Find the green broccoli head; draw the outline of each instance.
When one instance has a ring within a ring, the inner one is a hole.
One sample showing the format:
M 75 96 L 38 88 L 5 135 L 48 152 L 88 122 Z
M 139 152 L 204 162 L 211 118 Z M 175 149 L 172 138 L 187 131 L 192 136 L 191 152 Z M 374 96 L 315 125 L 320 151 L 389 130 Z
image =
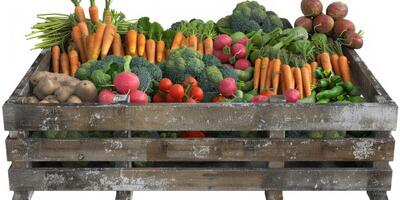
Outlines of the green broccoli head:
M 213 66 L 209 66 L 206 71 L 207 73 L 207 77 L 210 82 L 211 83 L 215 85 L 218 85 L 220 81 L 224 80 L 223 79 L 223 75 L 219 69 L 217 68 L 219 67 Z
M 156 64 L 151 64 L 149 63 L 148 67 L 147 65 L 147 70 L 150 74 L 154 80 L 159 81 L 162 79 L 162 72 L 159 66 L 155 65 Z
M 232 67 L 225 65 L 221 65 L 220 64 L 219 69 L 223 75 L 223 77 L 224 79 L 229 77 L 235 79 L 237 82 L 238 78 L 237 73 L 235 71 Z
M 142 67 L 134 67 L 133 69 L 132 67 L 132 72 L 136 74 L 139 77 L 140 83 L 139 89 L 142 91 L 146 92 L 147 94 L 151 94 L 153 91 L 153 80 L 149 72 L 148 72 L 146 68 Z
M 240 32 L 249 33 L 255 31 L 257 31 L 262 28 L 260 26 L 256 21 L 240 16 L 233 15 L 231 21 L 231 25 L 232 31 L 236 32 Z
M 259 4 L 258 2 L 254 1 L 244 1 L 246 2 L 239 3 L 236 7 L 233 12 L 231 24 L 233 29 L 233 23 L 237 25 L 243 23 L 239 23 L 239 22 L 248 21 L 248 22 L 253 21 L 251 22 L 254 26 L 254 24 L 261 24 L 267 17 L 267 15 L 265 7 Z
M 262 28 L 264 32 L 270 32 L 277 28 L 283 28 L 283 23 L 281 19 L 275 14 L 269 14 L 267 18 L 262 22 Z
M 205 66 L 217 66 L 221 65 L 221 64 L 220 60 L 216 57 L 212 55 L 203 55 L 203 57 L 202 61 L 204 62 Z
M 147 67 L 149 64 L 149 62 L 145 59 L 142 57 L 134 57 L 136 58 L 132 58 L 130 65 L 131 69 L 135 68 L 136 67 L 138 68 L 143 67 Z
M 217 21 L 217 27 L 228 28 L 230 28 L 231 18 L 231 16 L 227 16 L 223 18 L 221 18 L 221 19 Z
M 97 86 L 100 86 L 110 84 L 112 80 L 112 77 L 108 74 L 106 73 L 102 70 L 96 70 L 91 74 L 90 78 L 93 83 Z
M 175 70 L 176 69 L 168 70 L 168 69 L 163 71 L 163 77 L 169 78 L 173 83 L 182 84 L 184 81 L 186 77 L 185 71 Z
M 124 60 L 122 57 L 119 57 L 114 55 L 110 55 L 108 56 L 103 60 L 106 62 L 111 62 L 116 63 L 120 66 L 122 67 L 123 66 L 125 61 Z
M 89 61 L 91 62 L 87 62 L 81 65 L 78 69 L 75 75 L 75 77 L 81 80 L 88 80 L 90 77 L 91 73 L 90 73 L 91 71 L 90 70 L 92 65 L 94 61 Z

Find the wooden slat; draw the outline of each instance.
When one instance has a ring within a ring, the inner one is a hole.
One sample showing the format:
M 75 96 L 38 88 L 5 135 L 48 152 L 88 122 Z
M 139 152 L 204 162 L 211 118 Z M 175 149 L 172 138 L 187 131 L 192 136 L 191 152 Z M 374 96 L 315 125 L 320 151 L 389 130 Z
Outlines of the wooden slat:
M 11 167 L 9 171 L 10 187 L 11 190 L 33 190 L 37 191 L 50 190 L 95 190 L 108 191 L 112 190 L 137 191 L 171 190 L 183 191 L 186 190 L 201 190 L 208 191 L 220 190 L 259 191 L 270 190 L 274 191 L 285 190 L 354 190 L 385 191 L 390 189 L 392 173 L 390 168 L 385 169 L 363 168 L 327 168 L 323 169 L 311 168 L 276 169 L 262 169 L 242 168 L 238 169 L 228 168 L 135 168 L 131 169 L 117 168 L 49 168 L 23 169 L 15 169 Z
M 389 161 L 393 160 L 394 148 L 394 139 L 390 137 L 377 139 L 369 138 L 360 139 L 354 138 L 330 140 L 296 139 L 292 138 L 282 139 L 219 139 L 215 138 L 199 139 L 154 139 L 134 138 L 128 139 L 124 138 L 104 139 L 75 139 L 67 140 L 30 138 L 28 139 L 7 139 L 7 153 L 9 161 Z

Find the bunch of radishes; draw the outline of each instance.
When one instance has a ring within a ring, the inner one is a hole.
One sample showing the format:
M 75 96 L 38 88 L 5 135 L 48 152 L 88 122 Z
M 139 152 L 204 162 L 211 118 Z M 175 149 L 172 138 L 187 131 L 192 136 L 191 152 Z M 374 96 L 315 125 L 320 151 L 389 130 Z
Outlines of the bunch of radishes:
M 240 70 L 244 70 L 251 67 L 251 62 L 247 58 L 247 52 L 248 54 L 247 46 L 250 41 L 244 34 L 239 32 L 232 35 L 234 39 L 230 36 L 226 34 L 222 34 L 217 36 L 214 41 L 214 54 L 222 63 Z
M 152 99 L 153 103 L 161 103 L 165 102 L 170 103 L 181 103 L 181 102 L 194 104 L 202 101 L 204 97 L 203 90 L 199 87 L 196 79 L 190 76 L 185 79 L 183 85 L 179 84 L 174 84 L 171 80 L 167 78 L 163 78 L 160 82 L 159 87 L 159 91 L 154 95 Z
M 306 28 L 309 33 L 316 32 L 323 33 L 331 36 L 335 38 L 340 38 L 344 41 L 343 43 L 350 48 L 359 49 L 363 46 L 363 39 L 360 33 L 355 33 L 356 29 L 354 24 L 352 21 L 345 19 L 348 13 L 348 8 L 346 4 L 339 1 L 332 3 L 327 7 L 326 14 L 323 13 L 323 6 L 320 0 L 302 0 L 301 5 L 301 9 L 304 15 L 304 16 L 298 18 L 295 22 L 295 27 L 300 26 Z
M 137 75 L 131 72 L 122 72 L 115 77 L 113 83 L 115 88 L 118 93 L 118 94 L 125 95 L 129 95 L 130 102 L 133 103 L 139 103 L 144 104 L 148 103 L 148 97 L 146 93 L 142 91 L 138 90 L 138 89 L 140 85 L 140 81 Z M 98 98 L 98 102 L 102 104 L 110 104 L 114 103 L 117 93 L 107 89 L 104 90 L 99 93 Z

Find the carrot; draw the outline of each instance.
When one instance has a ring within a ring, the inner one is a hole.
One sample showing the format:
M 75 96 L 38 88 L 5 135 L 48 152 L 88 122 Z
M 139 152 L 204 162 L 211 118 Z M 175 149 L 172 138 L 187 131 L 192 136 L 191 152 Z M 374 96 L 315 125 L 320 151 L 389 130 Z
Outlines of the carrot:
M 204 44 L 202 40 L 199 40 L 198 43 L 197 47 L 197 51 L 202 54 L 204 54 Z
M 161 63 L 164 60 L 165 56 L 164 51 L 165 53 L 165 42 L 163 40 L 159 40 L 158 42 L 157 40 L 156 49 L 156 57 L 157 57 L 156 59 L 157 63 Z
M 95 3 L 95 0 L 90 0 L 90 4 L 91 6 L 89 8 L 89 12 L 91 20 L 93 24 L 97 24 L 99 21 L 99 12 L 98 8 Z
M 312 80 L 312 84 L 317 84 L 318 80 L 317 79 L 314 75 L 314 74 L 318 67 L 318 63 L 314 61 L 314 62 L 311 63 L 312 73 L 311 72 L 312 76 L 311 74 Z
M 183 33 L 181 32 L 179 32 L 175 34 L 173 42 L 171 48 L 171 50 L 173 50 L 179 47 L 183 42 L 184 38 L 185 38 Z
M 206 38 L 204 41 L 204 53 L 208 55 L 212 55 L 214 50 L 213 47 L 213 39 L 211 38 Z
M 196 35 L 191 35 L 188 39 L 188 47 L 192 49 L 197 51 L 198 47 L 198 39 Z
M 102 46 L 102 43 L 106 26 L 106 24 L 102 23 L 97 27 L 97 32 L 96 32 L 94 41 L 91 59 L 96 60 L 97 60 L 100 54 Z
M 258 90 L 259 89 L 261 73 L 261 67 L 262 61 L 259 57 L 257 60 L 256 58 L 254 72 L 253 78 L 254 76 L 253 86 L 254 90 Z M 261 81 L 262 85 L 261 87 L 263 87 L 264 82 Z
M 147 52 L 145 50 L 143 57 L 146 61 L 147 59 Z
M 115 33 L 116 33 L 114 25 L 110 24 L 108 24 L 105 29 L 102 44 L 101 53 L 101 57 L 102 59 L 106 57 L 107 56 L 110 49 L 112 45 L 112 43 L 114 39 Z
M 94 44 L 95 38 L 95 34 L 90 34 L 88 38 L 87 45 L 88 50 L 88 54 L 89 56 L 87 57 L 88 59 L 91 58 L 92 52 L 93 54 Z
M 313 81 L 311 80 L 312 78 L 312 68 L 311 64 L 306 63 L 304 66 L 305 67 L 308 69 L 309 74 L 308 74 L 310 78 L 310 81 Z
M 87 39 L 89 36 L 89 31 L 86 23 L 84 22 L 80 22 L 79 21 L 78 26 L 80 29 L 82 37 L 82 41 L 83 49 L 86 59 L 87 58 L 89 57 L 88 48 Z
M 304 98 L 303 89 L 303 85 L 302 74 L 300 68 L 296 67 L 294 69 L 294 77 L 296 85 L 296 89 L 298 90 L 300 95 L 300 99 Z
M 270 62 L 268 57 L 266 57 L 262 59 L 260 69 L 260 93 L 266 90 L 267 89 L 265 85 L 267 77 L 267 75 L 269 64 Z
M 146 36 L 145 35 L 141 33 L 141 34 L 138 35 L 137 42 L 137 48 L 138 56 L 139 56 L 143 57 L 145 53 L 146 40 Z
M 335 74 L 340 76 L 341 74 L 339 64 L 339 56 L 337 54 L 333 54 L 330 58 L 334 72 Z
M 307 67 L 303 67 L 301 68 L 302 80 L 304 92 L 304 96 L 307 97 L 311 95 L 311 79 L 309 75 L 310 75 L 309 69 Z
M 133 57 L 137 55 L 137 40 L 138 38 L 137 31 L 132 29 L 128 31 L 126 37 L 126 41 L 128 49 L 129 55 L 131 55 Z
M 74 77 L 77 70 L 78 70 L 79 66 L 79 61 L 78 54 L 76 50 L 70 50 L 68 53 L 69 60 L 70 66 L 70 75 Z
M 84 12 L 84 10 L 80 5 L 81 0 L 71 0 L 75 7 L 75 13 L 78 17 L 79 18 L 79 22 L 83 22 L 86 23 L 86 18 Z
M 52 68 L 54 73 L 59 73 L 60 67 L 60 47 L 58 46 L 53 46 L 51 50 L 52 60 Z
M 186 47 L 188 47 L 189 43 L 189 38 L 184 37 L 182 42 L 181 46 Z
M 332 66 L 329 54 L 328 52 L 323 52 L 322 54 L 321 52 L 321 57 L 320 57 L 322 68 L 323 66 L 323 69 L 327 71 L 331 71 L 332 70 Z
M 74 43 L 77 49 L 81 59 L 84 63 L 87 59 L 85 54 L 84 47 L 82 41 L 82 34 L 80 29 L 79 26 L 75 25 L 72 30 L 71 36 Z
M 104 22 L 108 25 L 109 24 L 111 24 L 112 20 L 112 16 L 111 14 L 110 7 L 112 0 L 105 0 L 104 18 Z
M 68 72 L 70 72 L 69 68 L 70 70 L 69 58 L 67 53 L 63 52 L 61 55 L 60 59 L 61 67 L 61 71 L 63 74 L 70 75 L 70 73 Z
M 270 61 L 269 64 L 266 77 L 264 90 L 268 90 L 268 92 L 271 88 L 272 82 L 272 78 L 273 64 L 275 61 L 275 59 L 274 59 Z
M 147 58 L 149 62 L 149 63 L 154 64 L 155 64 L 156 54 L 156 44 L 154 40 L 152 39 L 150 39 L 146 41 L 146 52 Z
M 341 76 L 344 82 L 352 82 L 352 79 L 351 72 L 347 57 L 345 56 L 340 56 L 339 59 L 339 63 L 341 74 Z
M 287 89 L 294 89 L 295 85 L 294 86 L 293 76 L 290 66 L 286 64 L 282 65 L 282 72 L 284 80 L 285 86 L 285 93 Z
M 279 83 L 278 92 L 279 90 L 281 94 L 285 94 L 285 93 L 287 89 L 286 83 L 285 82 L 285 78 L 283 73 L 280 73 L 279 79 Z M 281 70 L 283 66 L 284 65 L 281 65 Z
M 122 42 L 120 34 L 116 33 L 114 36 L 114 39 L 112 45 L 112 51 L 114 55 L 121 57 L 123 56 L 123 53 Z
M 272 77 L 272 81 L 273 91 L 275 95 L 278 93 L 279 82 L 281 67 L 281 60 L 278 58 L 274 60 L 271 76 Z

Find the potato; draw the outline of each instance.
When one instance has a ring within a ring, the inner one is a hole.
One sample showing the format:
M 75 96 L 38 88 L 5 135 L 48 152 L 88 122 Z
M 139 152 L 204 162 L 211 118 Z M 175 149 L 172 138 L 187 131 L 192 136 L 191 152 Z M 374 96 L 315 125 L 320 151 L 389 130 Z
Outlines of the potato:
M 74 94 L 80 98 L 83 102 L 92 102 L 96 101 L 97 97 L 97 90 L 95 86 L 92 82 L 88 81 L 82 81 L 76 86 L 75 91 L 75 93 Z
M 33 93 L 37 98 L 42 100 L 43 99 L 47 96 L 53 94 L 60 86 L 59 82 L 52 80 L 47 77 L 45 77 L 41 79 L 35 88 L 34 87 Z
M 31 84 L 34 86 L 37 86 L 35 85 L 39 84 L 40 80 L 43 78 L 48 77 L 48 73 L 50 72 L 42 71 L 37 72 L 33 73 L 30 79 Z
M 46 78 L 46 77 L 52 80 L 58 81 L 61 85 L 69 86 L 74 87 L 81 82 L 80 81 L 80 80 L 70 76 L 63 74 L 58 74 L 52 73 L 45 71 L 38 71 L 40 72 L 36 72 L 31 76 L 30 80 L 31 84 L 35 86 L 39 83 L 41 79 Z
M 56 90 L 54 94 L 57 100 L 61 102 L 64 102 L 68 100 L 74 92 L 74 89 L 70 87 L 66 86 L 62 86 L 60 87 Z
M 72 97 L 71 95 L 67 101 L 67 103 L 74 104 L 81 104 L 82 102 L 82 101 L 78 96 L 72 95 Z
M 56 98 L 56 96 L 54 95 L 50 95 L 46 97 L 42 100 L 48 101 L 50 103 L 60 103 Z
M 30 104 L 35 103 L 39 103 L 39 99 L 38 98 L 34 96 L 29 96 L 31 97 L 26 97 L 25 99 L 27 104 L 28 103 Z
M 46 100 L 43 100 L 38 103 L 42 104 L 49 104 L 50 102 Z

